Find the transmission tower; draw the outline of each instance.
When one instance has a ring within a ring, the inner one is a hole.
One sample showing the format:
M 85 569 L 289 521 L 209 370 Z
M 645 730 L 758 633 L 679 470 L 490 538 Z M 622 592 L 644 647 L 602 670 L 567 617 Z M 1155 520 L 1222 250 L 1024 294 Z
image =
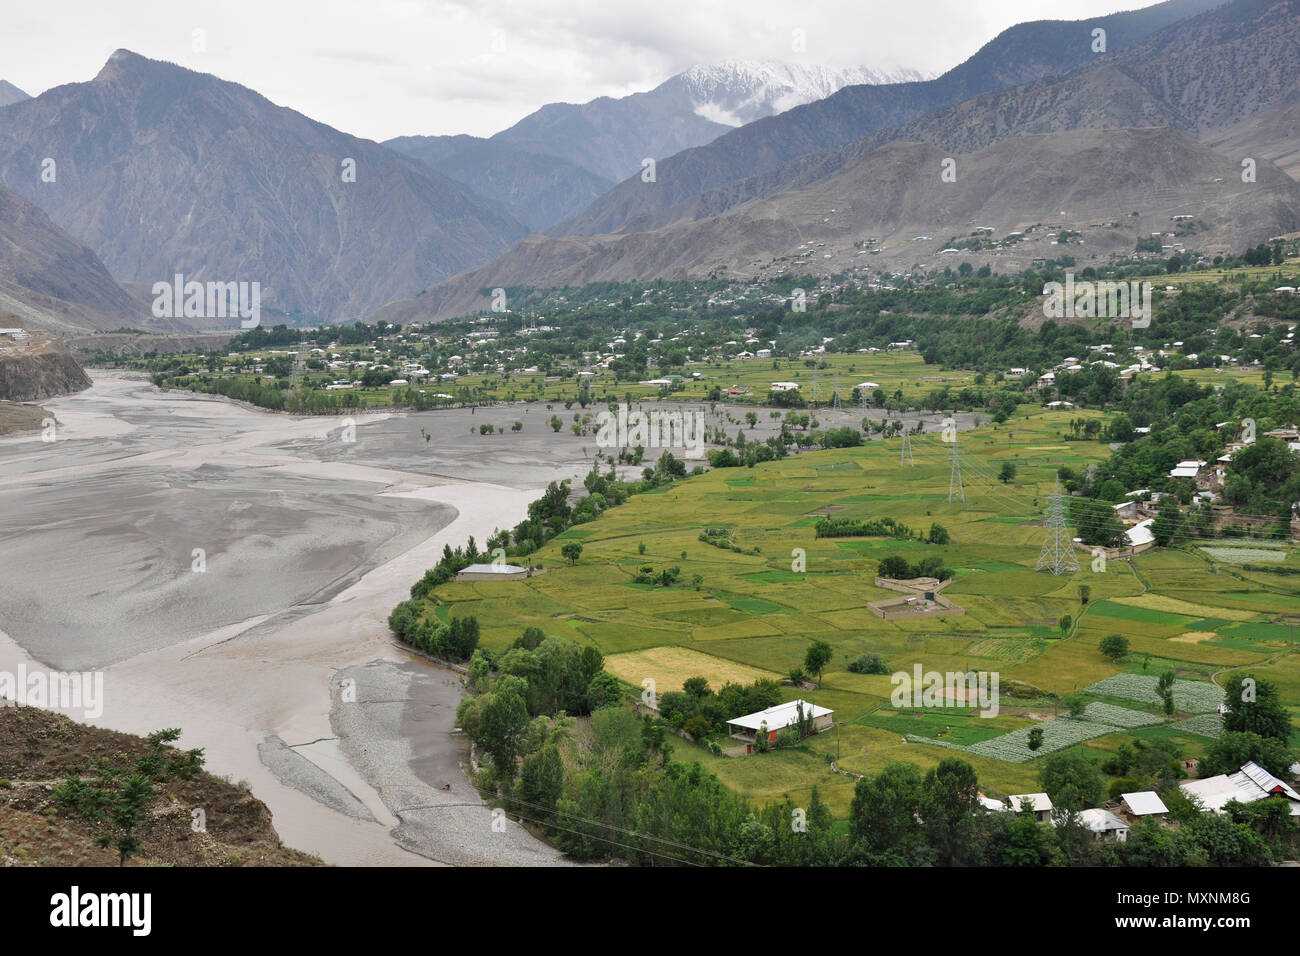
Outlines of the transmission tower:
M 840 382 L 838 374 L 836 374 L 834 382 L 834 390 L 832 400 L 832 408 L 837 411 L 841 410 L 840 389 Z
M 900 457 L 900 468 L 907 464 L 914 467 L 911 439 L 910 433 L 905 422 L 902 433 L 903 442 Z
M 1040 571 L 1046 570 L 1057 576 L 1067 573 L 1079 572 L 1080 568 L 1065 514 L 1065 500 L 1060 488 L 1060 481 L 1058 476 L 1054 493 L 1050 498 L 1047 515 L 1047 528 L 1042 549 L 1035 570 Z
M 818 370 L 814 370 L 813 383 L 813 388 L 812 392 L 814 403 L 820 398 L 820 373 Z
M 961 476 L 958 441 L 955 432 L 952 443 L 953 451 L 948 502 L 952 502 L 956 496 L 964 503 L 965 499 Z

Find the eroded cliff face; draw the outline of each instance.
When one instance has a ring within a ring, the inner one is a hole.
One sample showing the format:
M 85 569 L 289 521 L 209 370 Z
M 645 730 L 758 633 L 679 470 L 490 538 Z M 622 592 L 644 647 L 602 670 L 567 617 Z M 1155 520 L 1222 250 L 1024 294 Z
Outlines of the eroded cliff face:
M 19 402 L 39 401 L 84 390 L 92 384 L 86 373 L 60 341 L 35 331 L 25 338 L 15 338 L 9 335 L 0 335 L 0 400 Z

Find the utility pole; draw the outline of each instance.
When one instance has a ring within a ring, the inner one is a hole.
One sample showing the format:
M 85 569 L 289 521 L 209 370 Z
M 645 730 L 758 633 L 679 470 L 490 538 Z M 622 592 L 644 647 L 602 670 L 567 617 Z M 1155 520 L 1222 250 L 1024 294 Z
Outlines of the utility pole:
M 914 463 L 910 433 L 907 428 L 906 423 L 904 423 L 902 435 L 903 441 L 900 456 L 900 468 L 907 464 L 914 467 Z

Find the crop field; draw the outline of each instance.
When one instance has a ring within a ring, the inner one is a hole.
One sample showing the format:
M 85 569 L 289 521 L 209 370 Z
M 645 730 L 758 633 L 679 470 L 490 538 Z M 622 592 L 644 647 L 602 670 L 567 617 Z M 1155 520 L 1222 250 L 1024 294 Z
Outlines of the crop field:
M 1064 441 L 1069 419 L 1090 413 L 1039 411 L 960 434 L 965 501 L 948 501 L 952 449 L 933 435 L 914 438 L 915 467 L 899 467 L 899 440 L 796 455 L 749 469 L 719 469 L 639 497 L 555 539 L 535 555 L 550 571 L 521 581 L 448 583 L 433 592 L 438 612 L 477 615 L 486 647 L 503 650 L 528 626 L 593 645 L 604 653 L 610 670 L 638 691 L 647 677 L 667 691 L 691 676 L 705 676 L 715 690 L 727 681 L 783 676 L 802 665 L 810 640 L 828 641 L 834 656 L 814 690 L 784 686 L 786 700 L 799 696 L 835 710 L 836 727 L 793 749 L 738 759 L 715 756 L 702 746 L 676 740 L 676 758 L 699 761 L 731 787 L 759 799 L 779 799 L 817 784 L 837 813 L 847 812 L 854 780 L 830 769 L 829 760 L 849 773 L 873 773 L 894 759 L 931 768 L 955 747 L 975 766 L 985 793 L 1004 794 L 1036 789 L 1036 759 L 1052 750 L 1081 745 L 1105 752 L 1135 738 L 1169 737 L 1184 747 L 1189 758 L 1205 751 L 1217 729 L 1218 683 L 1231 673 L 1249 671 L 1276 684 L 1300 725 L 1300 656 L 1284 615 L 1300 608 L 1300 578 L 1281 576 L 1262 584 L 1235 565 L 1219 565 L 1197 548 L 1151 551 L 1094 573 L 1081 553 L 1081 572 L 1057 577 L 1034 569 L 1044 537 L 1042 519 L 1059 465 L 1083 468 L 1109 454 L 1103 442 Z M 970 708 L 915 709 L 894 704 L 892 676 L 851 673 L 847 665 L 867 652 L 882 655 L 890 672 L 996 672 L 1002 685 L 999 714 L 986 719 Z M 957 576 L 943 594 L 965 612 L 885 621 L 866 606 L 899 593 L 874 586 L 878 560 L 891 554 L 915 561 L 936 554 Z M 875 537 L 817 539 L 814 522 L 823 514 L 856 520 L 889 516 L 922 533 L 938 523 L 952 535 L 948 546 Z M 666 588 L 631 583 L 640 566 L 681 568 L 677 586 Z M 1175 715 L 1164 714 L 1153 686 L 1163 669 L 1175 670 Z M 698 539 L 705 528 L 729 528 L 743 553 L 713 547 Z M 1131 652 L 1117 663 L 1101 654 L 1097 645 L 1110 633 L 1127 637 Z M 1080 692 L 1091 705 L 1082 720 L 1066 717 L 1059 698 Z M 578 564 L 569 567 L 558 551 L 569 540 L 584 545 Z M 1028 733 L 1042 726 L 1046 743 L 1036 752 L 1027 749 Z M 1007 485 L 994 477 L 1006 461 L 1018 469 Z

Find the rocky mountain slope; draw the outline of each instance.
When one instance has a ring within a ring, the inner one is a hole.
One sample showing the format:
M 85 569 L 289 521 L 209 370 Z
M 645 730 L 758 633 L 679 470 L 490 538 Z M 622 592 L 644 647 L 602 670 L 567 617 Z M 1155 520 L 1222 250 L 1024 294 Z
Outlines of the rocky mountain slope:
M 5 80 L 0 80 L 0 107 L 25 100 L 31 97 L 22 90 Z
M 673 207 L 709 191 L 765 173 L 790 161 L 858 140 L 876 131 L 904 126 L 926 115 L 992 91 L 1013 87 L 1095 65 L 1099 59 L 1137 44 L 1173 24 L 1224 4 L 1224 0 L 1171 0 L 1148 8 L 1084 21 L 1041 21 L 1013 26 L 985 45 L 971 58 L 936 79 L 927 82 L 847 87 L 826 98 L 744 126 L 706 144 L 659 161 L 656 182 L 649 185 L 634 177 L 621 183 L 568 223 L 551 231 L 574 236 L 649 229 L 676 219 Z M 1106 30 L 1106 55 L 1093 52 L 1093 30 Z
M 32 99 L 0 108 L 0 182 L 42 207 L 56 224 L 94 249 L 117 279 L 152 284 L 182 272 L 187 280 L 260 282 L 264 321 L 276 320 L 277 313 L 324 319 L 352 318 L 406 290 L 410 292 L 488 260 L 528 230 L 429 168 L 375 143 L 347 135 L 276 104 L 237 84 L 118 50 L 92 81 L 60 86 Z M 43 159 L 55 159 L 56 181 L 41 180 Z M 355 160 L 355 181 L 345 180 L 345 160 Z
M 130 325 L 143 326 L 150 313 L 145 304 L 134 299 L 114 281 L 96 254 L 58 228 L 37 206 L 0 185 L 0 310 L 10 313 L 15 319 L 1 324 L 65 332 L 114 329 Z
M 414 159 L 463 186 L 485 202 L 497 205 L 534 232 L 540 231 L 579 212 L 593 200 L 613 186 L 614 182 L 562 158 L 526 151 L 507 142 L 465 135 L 451 136 L 407 136 L 386 141 L 384 145 Z
M 1256 183 L 1242 183 L 1237 158 L 1216 153 L 1177 129 L 1083 130 L 1005 138 L 978 152 L 960 155 L 927 143 L 889 142 L 824 181 L 743 204 L 699 222 L 681 222 L 652 231 L 593 237 L 530 237 L 497 262 L 381 310 L 375 317 L 400 322 L 457 315 L 489 307 L 483 289 L 535 284 L 539 275 L 550 285 L 657 278 L 744 277 L 784 274 L 868 274 L 874 271 L 953 266 L 964 260 L 1009 272 L 1030 267 L 1035 259 L 1071 255 L 1082 262 L 1135 251 L 1137 238 L 1175 231 L 1174 216 L 1191 216 L 1198 231 L 1189 242 L 1209 252 L 1235 251 L 1263 237 L 1300 229 L 1300 185 L 1271 164 L 1260 163 Z M 944 159 L 956 159 L 956 182 L 941 181 Z
M 18 402 L 40 401 L 57 396 L 82 391 L 92 384 L 88 376 L 68 351 L 57 339 L 38 332 L 16 342 L 10 335 L 0 335 L 0 400 Z M 7 317 L 0 313 L 0 322 Z

